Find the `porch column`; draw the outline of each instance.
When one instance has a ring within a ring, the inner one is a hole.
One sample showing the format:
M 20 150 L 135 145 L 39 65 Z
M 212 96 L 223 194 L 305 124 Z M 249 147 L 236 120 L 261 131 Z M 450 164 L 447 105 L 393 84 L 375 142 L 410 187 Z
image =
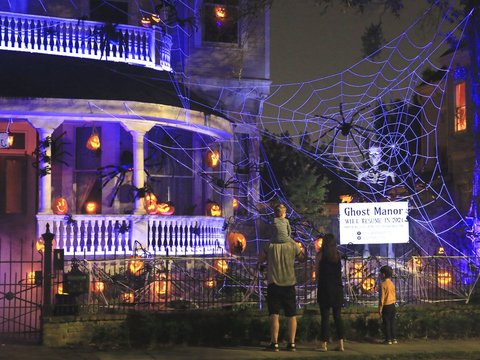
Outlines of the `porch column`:
M 39 170 L 45 169 L 49 171 L 40 172 L 39 183 L 39 201 L 38 214 L 52 214 L 52 209 L 51 202 L 52 187 L 51 164 L 47 164 L 43 162 L 39 158 Z M 53 132 L 53 129 L 47 128 L 37 128 L 39 135 L 39 145 L 44 142 L 47 144 L 47 138 L 52 136 Z M 42 147 L 41 146 L 40 151 L 45 151 L 45 157 L 51 157 L 51 144 L 48 143 L 48 146 Z
M 138 189 L 145 187 L 144 157 L 144 138 L 145 132 L 137 130 L 131 130 L 130 133 L 132 134 L 133 142 L 133 186 Z M 143 198 L 136 196 L 135 198 L 134 205 L 133 214 L 147 214 L 143 203 Z

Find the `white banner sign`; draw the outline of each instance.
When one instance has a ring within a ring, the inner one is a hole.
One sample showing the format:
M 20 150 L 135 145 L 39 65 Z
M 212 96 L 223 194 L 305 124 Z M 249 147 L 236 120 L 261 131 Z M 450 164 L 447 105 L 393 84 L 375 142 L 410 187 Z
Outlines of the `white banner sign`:
M 397 243 L 406 243 L 409 241 L 408 212 L 408 202 L 383 202 L 379 203 L 339 203 L 339 214 L 340 244 L 374 244 Z

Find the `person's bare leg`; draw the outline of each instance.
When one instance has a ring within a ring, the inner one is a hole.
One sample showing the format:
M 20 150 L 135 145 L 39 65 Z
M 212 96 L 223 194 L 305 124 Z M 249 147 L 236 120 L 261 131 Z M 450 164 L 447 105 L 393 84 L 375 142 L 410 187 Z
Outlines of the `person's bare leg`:
M 288 342 L 292 344 L 296 343 L 295 342 L 296 333 L 297 327 L 297 323 L 296 316 L 291 316 L 293 317 L 287 317 L 288 338 L 289 339 Z
M 270 315 L 270 327 L 271 343 L 278 343 L 279 325 L 279 315 L 277 314 L 274 314 Z

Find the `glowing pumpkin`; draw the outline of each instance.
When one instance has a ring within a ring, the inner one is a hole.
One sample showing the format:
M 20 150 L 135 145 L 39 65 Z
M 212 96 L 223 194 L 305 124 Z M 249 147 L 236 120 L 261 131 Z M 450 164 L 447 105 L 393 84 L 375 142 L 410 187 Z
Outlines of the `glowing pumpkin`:
M 161 275 L 160 275 L 158 280 L 156 280 L 152 283 L 153 285 L 153 289 L 154 293 L 158 296 L 164 296 L 170 292 L 170 288 L 171 286 L 170 281 L 165 277 L 167 276 L 163 274 Z
M 235 198 L 233 198 L 232 202 L 232 206 L 235 211 L 238 207 L 238 200 Z
M 351 195 L 340 195 L 339 198 L 342 204 L 343 203 L 351 203 L 352 199 L 353 201 L 353 196 Z
M 96 214 L 97 212 L 97 203 L 93 201 L 90 201 L 85 204 L 85 210 L 87 214 Z
M 147 17 L 142 17 L 141 22 L 140 20 L 142 27 L 146 27 L 147 28 L 151 26 L 152 22 L 151 18 Z
M 43 253 L 45 250 L 45 243 L 43 237 L 39 237 L 41 238 L 38 238 L 35 244 L 35 247 L 38 252 Z M 52 249 L 56 248 L 55 247 L 55 240 L 53 240 L 52 243 Z
M 129 262 L 129 270 L 132 274 L 137 275 L 139 275 L 141 270 L 143 270 L 144 266 L 144 263 L 142 259 L 134 258 Z
M 68 203 L 66 199 L 62 197 L 60 197 L 56 199 L 55 200 L 52 207 L 54 214 L 59 215 L 64 215 L 68 213 Z
M 103 292 L 105 289 L 105 283 L 101 281 L 94 281 L 92 285 L 92 292 L 103 293 Z
M 227 236 L 227 244 L 229 249 L 232 254 L 236 254 L 237 255 L 242 253 L 245 251 L 247 243 L 245 236 L 242 233 L 238 232 L 229 232 Z
M 321 249 L 323 244 L 323 238 L 319 237 L 321 238 L 317 238 L 314 242 L 315 251 L 318 253 Z
M 214 168 L 215 168 L 219 165 L 220 159 L 220 152 L 217 150 L 211 150 L 206 153 L 205 162 L 206 166 L 207 166 L 213 169 Z
M 61 284 L 58 284 L 57 289 L 57 294 L 62 295 L 64 293 L 63 290 L 63 284 L 59 283 Z
M 144 197 L 144 202 L 145 210 L 146 210 L 148 214 L 156 214 L 157 212 L 157 199 L 154 193 L 146 193 Z
M 134 292 L 125 292 L 120 295 L 120 299 L 123 303 L 127 303 L 130 304 L 134 303 Z
M 362 291 L 367 294 L 370 294 L 374 292 L 375 286 L 376 283 L 374 278 L 370 277 L 363 279 L 361 287 L 362 287 Z
M 100 145 L 100 140 L 98 135 L 94 130 L 91 135 L 87 141 L 86 146 L 86 148 L 90 150 L 95 151 L 99 149 L 101 144 Z
M 226 18 L 227 14 L 226 8 L 223 6 L 215 6 L 214 10 L 215 12 L 215 17 L 219 20 L 223 20 Z
M 206 215 L 209 216 L 217 216 L 217 217 L 221 216 L 222 212 L 221 207 L 218 203 L 214 202 L 207 202 L 206 209 Z
M 214 262 L 213 266 L 219 273 L 223 274 L 227 272 L 228 268 L 228 264 L 226 260 L 224 259 L 216 259 Z
M 175 210 L 175 206 L 170 202 L 165 202 L 157 204 L 157 214 L 164 215 L 170 215 L 174 214 Z
M 214 278 L 210 277 L 203 281 L 203 287 L 206 289 L 212 289 L 216 287 L 216 280 Z

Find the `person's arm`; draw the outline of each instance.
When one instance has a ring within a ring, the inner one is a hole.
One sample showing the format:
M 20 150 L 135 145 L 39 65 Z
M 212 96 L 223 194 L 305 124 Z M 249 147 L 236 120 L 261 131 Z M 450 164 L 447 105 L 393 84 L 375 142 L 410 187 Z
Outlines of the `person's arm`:
M 382 282 L 381 286 L 380 287 L 379 297 L 378 308 L 378 312 L 381 317 L 382 315 L 382 311 L 384 302 L 385 290 Z

